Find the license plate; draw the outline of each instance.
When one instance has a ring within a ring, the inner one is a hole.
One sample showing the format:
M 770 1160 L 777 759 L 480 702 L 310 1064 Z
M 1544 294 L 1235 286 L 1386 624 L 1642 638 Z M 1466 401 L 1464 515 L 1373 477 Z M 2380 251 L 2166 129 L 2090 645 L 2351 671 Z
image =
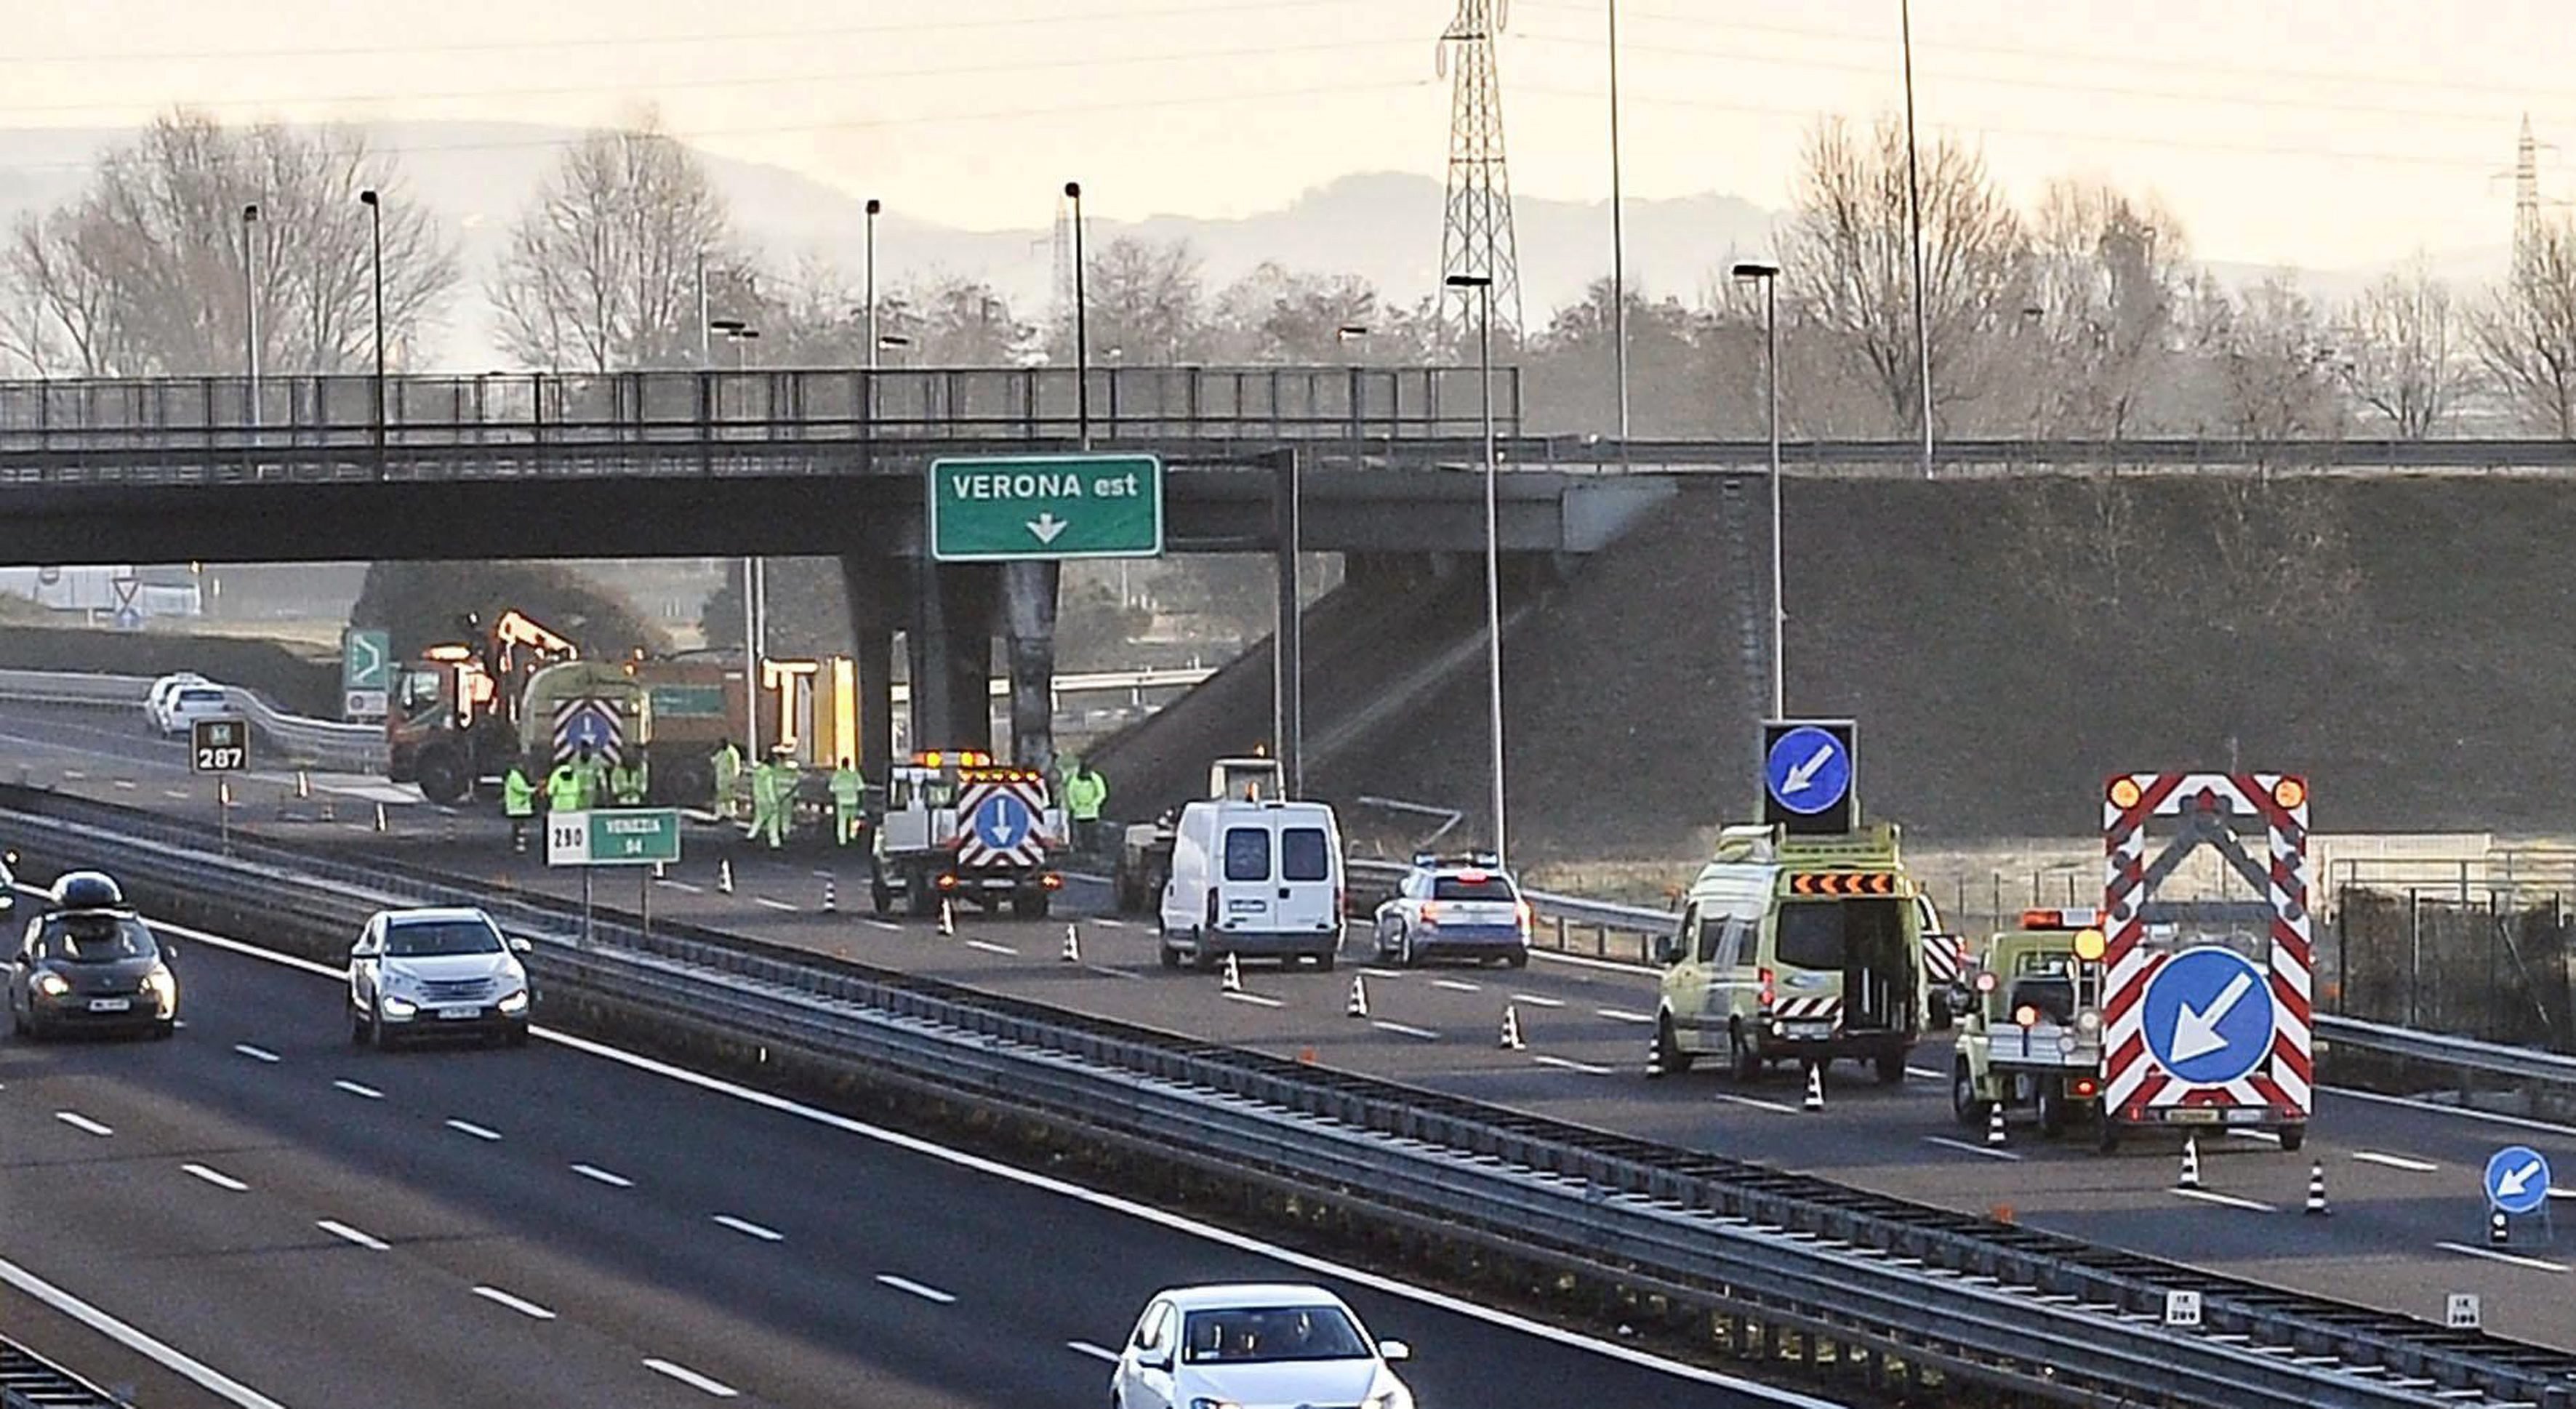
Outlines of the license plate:
M 130 1011 L 133 1000 L 126 998 L 99 998 L 88 1001 L 88 1011 L 96 1013 L 121 1012 Z
M 1230 898 L 1227 905 L 1229 913 L 1242 914 L 1263 912 L 1267 907 L 1267 902 L 1257 898 L 1252 899 Z
M 2220 1124 L 2221 1113 L 2215 1110 L 2203 1108 L 2187 1108 L 2169 1111 L 2165 1117 L 2169 1123 L 2201 1124 Z
M 1831 1022 L 1791 1022 L 1786 1025 L 1786 1032 L 1789 1037 L 1797 1039 L 1827 1039 L 1831 1037 L 1833 1029 Z
M 479 1005 L 444 1005 L 437 1010 L 438 1017 L 443 1020 L 461 1020 L 472 1019 L 480 1015 Z

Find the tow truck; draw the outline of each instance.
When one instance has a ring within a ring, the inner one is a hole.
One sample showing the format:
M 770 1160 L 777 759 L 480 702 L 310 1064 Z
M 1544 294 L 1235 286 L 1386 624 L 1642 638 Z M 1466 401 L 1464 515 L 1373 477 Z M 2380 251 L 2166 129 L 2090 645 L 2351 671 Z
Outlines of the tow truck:
M 1063 812 L 1051 804 L 1045 776 L 1037 770 L 996 763 L 989 754 L 968 749 L 920 751 L 890 770 L 884 813 L 872 839 L 871 899 L 877 915 L 890 914 L 899 898 L 912 916 L 931 916 L 943 897 L 973 902 L 989 913 L 1007 903 L 1020 919 L 1044 919 L 1063 880 L 1053 861 L 1066 845 Z
M 479 617 L 469 614 L 459 622 L 475 639 L 432 645 L 401 671 L 387 716 L 388 776 L 394 782 L 416 782 L 430 802 L 449 805 L 466 799 L 480 779 L 497 776 L 520 751 L 518 724 L 523 692 L 543 669 L 578 657 L 576 643 L 513 608 L 483 630 Z
M 2090 909 L 2035 909 L 2022 912 L 2017 928 L 1993 935 L 1950 990 L 1949 1006 L 1961 1025 L 1953 1047 L 1952 1098 L 1954 1114 L 1964 1127 L 1985 1129 L 1995 1108 L 2034 1115 L 2042 1134 L 2056 1136 L 2078 1118 L 2098 1118 L 2103 1082 L 2104 935 Z
M 1179 808 L 1167 809 L 1155 822 L 1134 824 L 1125 827 L 1113 866 L 1113 889 L 1116 908 L 1123 914 L 1147 914 L 1156 907 L 1170 872 Z M 1242 797 L 1248 800 L 1285 797 L 1284 774 L 1277 758 L 1258 756 L 1219 758 L 1211 763 L 1206 798 Z

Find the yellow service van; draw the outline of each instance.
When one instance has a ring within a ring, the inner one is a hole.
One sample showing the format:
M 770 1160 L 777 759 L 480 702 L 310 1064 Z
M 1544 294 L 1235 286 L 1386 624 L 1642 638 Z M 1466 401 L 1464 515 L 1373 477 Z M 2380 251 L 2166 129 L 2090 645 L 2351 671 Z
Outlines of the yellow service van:
M 1882 1083 L 1900 1083 L 1932 997 L 1925 970 L 1922 910 L 1916 884 L 1901 865 L 1896 824 L 1881 822 L 1853 834 L 1829 837 L 1790 836 L 1771 826 L 1729 826 L 1721 832 L 1716 852 L 1689 888 L 1676 930 L 1658 941 L 1656 957 L 1662 968 L 1653 1071 L 1684 1072 L 1701 1056 L 1723 1055 L 1736 1079 L 1750 1079 L 1771 1063 L 1823 1064 L 1842 1057 L 1871 1063 Z

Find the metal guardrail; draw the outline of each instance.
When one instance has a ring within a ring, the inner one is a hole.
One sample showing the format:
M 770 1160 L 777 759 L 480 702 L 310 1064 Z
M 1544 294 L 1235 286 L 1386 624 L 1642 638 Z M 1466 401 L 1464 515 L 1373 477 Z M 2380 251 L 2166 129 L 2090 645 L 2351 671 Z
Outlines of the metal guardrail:
M 385 765 L 385 746 L 381 726 L 315 719 L 282 711 L 251 689 L 220 684 L 229 705 L 283 753 L 286 761 L 339 771 L 381 773 Z M 23 670 L 0 670 L 0 701 L 139 710 L 147 697 L 154 677 Z
M 11 1340 L 0 1338 L 0 1409 L 126 1409 L 127 1403 L 70 1371 Z
M 575 906 L 538 896 L 504 896 L 414 868 L 238 839 L 226 857 L 203 826 L 25 789 L 0 789 L 13 844 L 35 858 L 116 867 L 141 894 L 163 888 L 196 904 L 316 926 L 326 948 L 355 933 L 368 910 L 388 903 L 478 903 L 539 944 L 538 969 L 550 992 L 580 989 L 667 1021 L 1025 1108 L 1219 1164 L 1326 1189 L 1557 1264 L 1727 1306 L 1730 1313 L 1940 1366 L 1946 1373 L 2072 1404 L 2169 1402 L 2358 1408 L 2491 1398 L 2562 1409 L 2576 1404 L 2576 1356 L 2242 1282 L 1694 1151 L 1169 1034 L 683 924 L 646 931 L 616 916 L 596 921 L 585 944 Z M 2204 1324 L 2189 1330 L 2161 1324 L 2167 1291 L 2200 1291 Z

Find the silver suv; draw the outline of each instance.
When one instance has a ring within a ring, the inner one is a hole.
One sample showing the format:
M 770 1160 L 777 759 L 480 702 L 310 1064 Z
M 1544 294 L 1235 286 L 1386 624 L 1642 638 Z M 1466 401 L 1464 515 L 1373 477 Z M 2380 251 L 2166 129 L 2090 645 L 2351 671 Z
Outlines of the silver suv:
M 527 940 L 505 938 L 491 918 L 477 907 L 386 910 L 371 917 L 350 954 L 348 1000 L 354 1042 L 385 1048 L 410 1037 L 471 1036 L 525 1046 L 536 991 L 521 957 L 534 948 Z

